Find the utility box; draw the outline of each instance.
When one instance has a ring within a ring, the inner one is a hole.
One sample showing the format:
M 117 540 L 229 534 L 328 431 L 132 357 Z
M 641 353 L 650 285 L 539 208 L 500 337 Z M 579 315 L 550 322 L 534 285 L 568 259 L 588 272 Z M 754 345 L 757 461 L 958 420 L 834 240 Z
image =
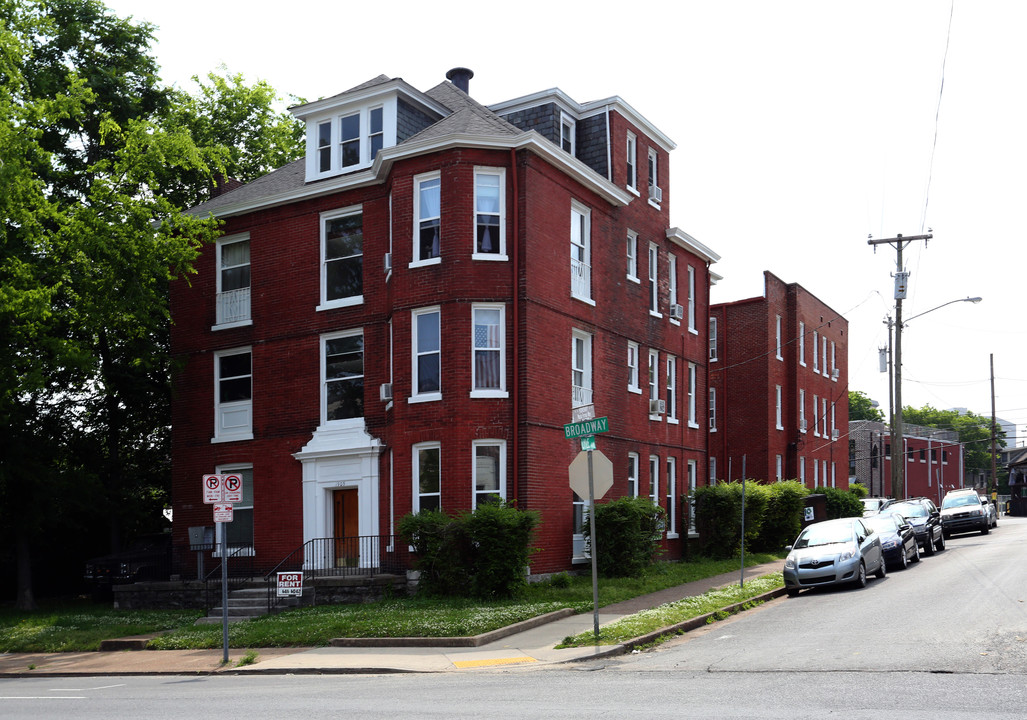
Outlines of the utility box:
M 823 494 L 813 494 L 804 497 L 804 511 L 801 526 L 804 528 L 812 523 L 823 521 L 827 519 L 827 497 Z

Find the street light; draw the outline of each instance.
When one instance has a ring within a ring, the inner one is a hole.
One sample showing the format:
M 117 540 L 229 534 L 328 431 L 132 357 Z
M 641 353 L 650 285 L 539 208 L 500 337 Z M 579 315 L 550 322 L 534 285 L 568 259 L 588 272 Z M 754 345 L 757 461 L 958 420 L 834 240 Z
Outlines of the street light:
M 903 425 L 901 387 L 902 379 L 902 347 L 901 340 L 903 327 L 912 320 L 951 304 L 962 302 L 969 302 L 975 304 L 981 302 L 982 297 L 968 297 L 950 301 L 913 316 L 904 321 L 901 318 L 901 298 L 896 301 L 896 321 L 892 322 L 890 316 L 886 321 L 890 330 L 894 325 L 895 331 L 894 392 L 894 402 L 892 414 L 891 436 L 892 450 L 891 475 L 891 489 L 893 498 L 900 499 L 906 497 L 905 474 L 906 461 L 903 443 Z M 892 337 L 889 332 L 889 342 Z M 896 462 L 897 457 L 900 461 Z

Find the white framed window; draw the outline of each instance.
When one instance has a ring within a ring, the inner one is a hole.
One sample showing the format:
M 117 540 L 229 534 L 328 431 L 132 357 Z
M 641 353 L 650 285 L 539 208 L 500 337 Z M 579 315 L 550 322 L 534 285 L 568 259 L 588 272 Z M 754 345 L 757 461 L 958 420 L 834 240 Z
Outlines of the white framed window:
M 440 443 L 432 442 L 413 445 L 413 479 L 412 512 L 416 514 L 423 510 L 441 511 L 441 448 Z
M 826 397 L 821 399 L 822 406 L 821 409 L 822 431 L 822 436 L 826 438 L 830 436 L 828 435 L 827 422 L 827 401 Z
M 571 234 L 570 241 L 571 263 L 571 297 L 591 303 L 591 253 L 590 230 L 590 210 L 577 202 L 572 202 L 571 209 Z
M 781 481 L 783 478 L 783 460 L 782 455 L 778 454 L 776 456 L 776 467 L 775 476 L 777 481 Z
M 709 486 L 715 486 L 717 481 L 717 459 L 715 456 L 711 456 L 708 458 L 709 470 Z
M 473 305 L 472 310 L 473 333 L 472 344 L 472 388 L 471 397 L 507 397 L 505 386 L 505 305 Z
M 822 373 L 825 378 L 829 375 L 828 362 L 828 354 L 827 350 L 828 339 L 823 335 L 821 336 L 822 350 L 821 354 L 822 362 Z
M 575 155 L 575 136 L 576 124 L 574 119 L 565 113 L 561 113 L 561 123 L 560 144 L 562 149 L 572 155 Z
M 329 172 L 332 168 L 332 156 L 333 152 L 332 137 L 332 131 L 333 121 L 327 121 L 318 123 L 317 128 L 317 146 L 318 172 L 322 173 Z
M 626 187 L 630 190 L 637 191 L 637 141 L 636 136 L 629 131 L 626 136 Z
M 677 257 L 672 253 L 668 253 L 668 302 L 671 308 L 675 305 L 679 304 L 678 291 L 677 262 Z M 673 311 L 670 315 L 673 321 L 674 315 Z
M 322 348 L 322 389 L 321 393 L 322 423 L 364 418 L 364 344 L 362 331 L 358 330 L 322 336 L 321 342 Z
M 831 437 L 834 438 L 838 433 L 837 427 L 835 422 L 836 418 L 835 411 L 836 413 L 836 407 L 835 403 L 831 403 L 831 416 L 830 420 L 831 428 Z
M 658 296 L 658 246 L 650 242 L 648 255 L 649 261 L 648 267 L 649 287 L 649 314 L 659 317 L 663 316 L 659 313 Z
M 775 355 L 778 360 L 783 360 L 782 351 L 782 319 L 780 315 L 776 315 L 776 350 Z
M 251 351 L 249 347 L 217 352 L 214 357 L 215 381 L 215 430 L 212 442 L 224 442 L 253 439 L 252 428 L 252 356 Z
M 649 496 L 654 505 L 659 505 L 660 496 L 659 493 L 659 484 L 660 464 L 658 456 L 652 455 L 649 458 L 650 494 Z
M 668 422 L 673 423 L 677 423 L 676 402 L 676 357 L 668 355 L 666 361 L 666 406 Z
M 506 442 L 501 440 L 476 440 L 472 442 L 474 463 L 472 469 L 473 494 L 472 501 L 472 510 L 480 505 L 506 500 Z
M 665 479 L 666 493 L 667 531 L 667 538 L 678 538 L 677 512 L 677 499 L 676 458 L 668 456 L 666 466 L 666 481 Z
M 628 452 L 628 463 L 627 480 L 628 488 L 627 493 L 628 497 L 638 497 L 639 492 L 638 487 L 639 463 L 639 457 L 637 453 L 633 452 Z
M 697 415 L 697 364 L 689 362 L 688 365 L 688 425 L 692 428 L 698 428 Z
M 229 556 L 236 557 L 254 555 L 254 495 L 252 466 L 248 465 L 230 464 L 232 465 L 218 465 L 214 471 L 218 474 L 234 474 L 242 477 L 242 501 L 232 504 L 232 523 L 215 523 L 215 540 L 217 545 L 212 556 L 222 557 L 222 540 L 227 545 Z
M 377 154 L 384 146 L 384 107 L 376 107 L 370 109 L 368 113 L 368 128 L 367 145 L 369 149 L 370 159 L 373 162 Z
M 688 328 L 691 333 L 695 334 L 698 332 L 696 324 L 696 293 L 695 270 L 694 266 L 688 265 L 688 301 L 687 305 L 688 319 Z
M 687 476 L 686 480 L 687 484 L 688 504 L 687 503 L 688 515 L 688 534 L 696 534 L 695 515 L 695 500 L 697 477 L 697 464 L 695 460 L 688 460 L 686 466 Z
M 830 345 L 831 351 L 831 377 L 832 381 L 837 382 L 838 378 L 837 370 L 836 357 L 836 345 L 834 341 L 831 341 Z
M 360 144 L 361 146 L 360 112 L 340 116 L 340 152 L 341 166 L 344 170 L 361 164 Z
M 412 266 L 440 263 L 441 215 L 441 176 L 439 172 L 432 172 L 414 177 L 414 245 Z
M 709 428 L 710 432 L 717 432 L 717 419 L 716 388 L 712 387 L 709 390 Z
M 318 310 L 359 304 L 363 302 L 363 252 L 362 209 L 360 205 L 321 214 L 321 303 Z
M 652 401 L 659 399 L 658 384 L 658 376 L 659 354 L 657 350 L 650 350 L 648 354 L 648 375 L 649 399 Z M 658 413 L 650 412 L 650 418 L 658 417 Z
M 505 229 L 505 169 L 476 167 L 474 172 L 475 186 L 475 245 L 473 253 L 474 259 L 507 260 Z
M 412 385 L 409 403 L 441 400 L 441 348 L 440 309 L 435 307 L 412 310 L 411 317 L 412 339 Z
M 709 322 L 709 358 L 710 362 L 716 362 L 719 360 L 718 345 L 718 340 L 717 336 L 718 326 L 717 317 L 710 317 Z
M 804 456 L 800 456 L 798 459 L 799 471 L 799 480 L 805 487 L 806 483 L 806 462 Z
M 799 356 L 798 361 L 800 366 L 806 366 L 805 355 L 805 323 L 800 321 L 799 324 Z
M 782 387 L 779 385 L 775 385 L 775 404 L 776 430 L 783 430 L 783 418 L 782 395 Z
M 662 201 L 662 191 L 659 186 L 658 177 L 658 155 L 657 150 L 653 148 L 648 148 L 648 173 L 649 195 L 649 202 L 657 207 Z
M 250 324 L 251 318 L 251 285 L 250 240 L 248 232 L 243 234 L 219 238 L 216 243 L 217 283 L 216 324 L 213 330 Z
M 819 373 L 819 355 L 818 351 L 819 343 L 819 333 L 814 330 L 812 339 L 813 361 L 813 369 L 814 373 Z
M 831 486 L 832 488 L 836 487 L 836 463 L 832 461 L 831 466 Z
M 638 237 L 637 233 L 629 230 L 627 234 L 626 245 L 627 269 L 627 279 L 637 283 L 640 282 L 638 275 L 638 262 L 637 253 Z
M 822 481 L 826 484 L 828 481 L 828 474 L 827 463 L 826 459 L 821 461 L 822 469 Z
M 799 433 L 805 433 L 807 429 L 807 421 L 805 403 L 805 390 L 800 388 L 799 393 Z
M 820 436 L 819 427 L 819 400 L 818 395 L 814 394 L 812 403 L 813 411 L 813 434 L 816 438 Z
M 815 458 L 812 459 L 813 477 L 813 486 L 814 488 L 819 486 L 819 462 Z
M 574 329 L 572 333 L 572 407 L 579 407 L 592 404 L 592 334 Z
M 641 389 L 639 383 L 639 346 L 637 342 L 628 341 L 627 346 L 628 384 L 628 392 L 641 393 Z

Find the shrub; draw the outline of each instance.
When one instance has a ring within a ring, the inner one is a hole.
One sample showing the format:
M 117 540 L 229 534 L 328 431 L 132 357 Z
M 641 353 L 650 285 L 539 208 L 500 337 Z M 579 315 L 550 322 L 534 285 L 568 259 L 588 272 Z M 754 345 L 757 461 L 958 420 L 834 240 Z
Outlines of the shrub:
M 848 517 L 861 517 L 864 509 L 860 498 L 852 492 L 824 486 L 817 486 L 813 492 L 817 494 L 824 494 L 826 498 L 826 505 L 827 519 L 832 519 Z
M 415 566 L 421 573 L 419 591 L 428 594 L 475 597 L 481 599 L 493 599 L 511 597 L 527 584 L 525 571 L 531 551 L 532 532 L 538 523 L 538 513 L 521 511 L 504 503 L 488 503 L 480 506 L 472 513 L 466 512 L 454 517 L 439 511 L 425 511 L 405 516 L 398 526 L 399 534 L 414 547 L 417 557 Z
M 849 491 L 854 494 L 857 498 L 861 500 L 869 496 L 869 490 L 862 483 L 850 483 L 849 487 Z
M 696 528 L 699 534 L 699 553 L 717 559 L 726 559 L 738 554 L 740 547 L 741 507 L 741 484 L 734 482 L 696 488 Z
M 804 499 L 810 492 L 796 479 L 764 486 L 767 494 L 767 506 L 763 516 L 759 538 L 755 546 L 757 550 L 766 551 L 778 550 L 791 543 L 800 531 L 804 505 Z
M 605 577 L 626 577 L 636 575 L 653 564 L 660 551 L 660 542 L 665 525 L 665 511 L 648 498 L 641 497 L 631 498 L 625 497 L 595 506 L 596 538 L 597 554 L 596 559 L 598 572 Z M 587 545 L 591 533 L 589 517 L 583 529 Z

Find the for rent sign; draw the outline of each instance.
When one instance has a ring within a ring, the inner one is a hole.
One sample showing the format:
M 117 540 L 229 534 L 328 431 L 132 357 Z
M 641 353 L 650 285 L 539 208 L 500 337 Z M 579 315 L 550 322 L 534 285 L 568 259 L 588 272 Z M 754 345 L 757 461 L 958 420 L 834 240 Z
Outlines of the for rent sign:
M 277 597 L 298 597 L 302 596 L 303 582 L 303 572 L 277 572 Z

